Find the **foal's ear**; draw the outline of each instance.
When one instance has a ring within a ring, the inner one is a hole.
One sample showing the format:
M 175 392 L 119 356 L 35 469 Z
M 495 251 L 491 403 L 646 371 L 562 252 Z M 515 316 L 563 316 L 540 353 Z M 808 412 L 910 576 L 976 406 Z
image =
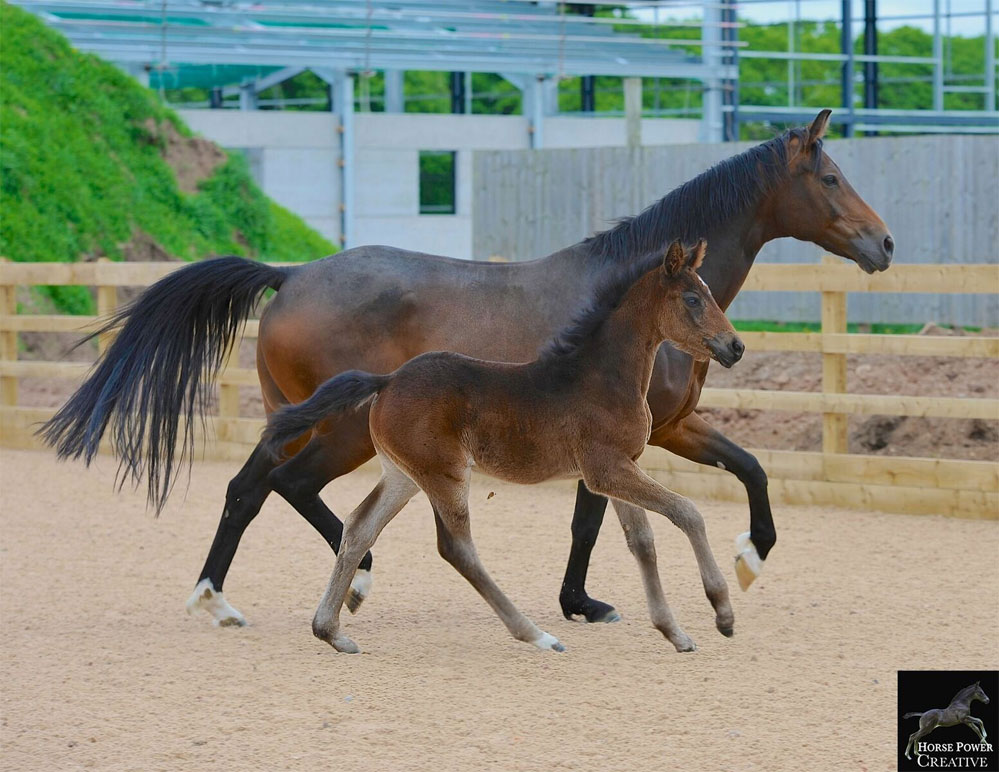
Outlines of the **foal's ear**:
M 806 145 L 806 149 L 812 146 L 825 135 L 832 111 L 829 109 L 824 109 L 818 113 L 808 130 L 808 139 Z
M 667 275 L 672 276 L 682 271 L 686 263 L 687 257 L 683 246 L 680 240 L 675 240 L 668 248 L 664 256 L 664 268 Z
M 707 240 L 701 238 L 691 252 L 687 264 L 688 267 L 695 271 L 699 269 L 703 262 L 706 255 Z

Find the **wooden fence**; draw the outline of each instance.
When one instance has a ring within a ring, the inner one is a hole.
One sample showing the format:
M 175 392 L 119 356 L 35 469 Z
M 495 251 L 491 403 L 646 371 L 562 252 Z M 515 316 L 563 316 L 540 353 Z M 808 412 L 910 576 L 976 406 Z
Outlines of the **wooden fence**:
M 771 497 L 775 503 L 831 505 L 901 512 L 999 519 L 999 463 L 962 460 L 868 456 L 847 453 L 847 415 L 876 414 L 995 420 L 999 418 L 999 400 L 914 396 L 850 394 L 846 388 L 846 355 L 876 354 L 999 358 L 999 338 L 855 334 L 846 334 L 846 296 L 854 292 L 987 294 L 999 292 L 999 265 L 896 265 L 886 273 L 869 276 L 835 258 L 818 265 L 757 264 L 742 291 L 819 291 L 822 295 L 821 333 L 741 332 L 749 350 L 818 352 L 822 354 L 822 392 L 704 388 L 699 406 L 822 413 L 823 419 L 823 452 L 805 452 L 752 449 L 769 474 Z M 178 267 L 178 263 L 0 263 L 0 442 L 7 447 L 40 447 L 33 435 L 33 425 L 50 417 L 54 409 L 18 406 L 18 379 L 26 377 L 83 378 L 87 363 L 18 361 L 18 333 L 27 331 L 76 333 L 94 329 L 98 317 L 17 314 L 16 287 L 35 285 L 83 285 L 96 287 L 99 316 L 107 315 L 117 304 L 117 287 L 148 285 Z M 220 375 L 219 414 L 213 418 L 214 436 L 206 444 L 206 457 L 243 461 L 259 437 L 261 421 L 239 416 L 239 386 L 257 386 L 256 370 L 230 366 Z M 642 459 L 643 465 L 671 487 L 688 495 L 740 501 L 746 499 L 742 485 L 728 473 L 690 463 L 660 449 L 650 447 Z M 257 337 L 257 322 L 247 321 L 243 337 Z M 102 351 L 109 341 L 99 340 Z

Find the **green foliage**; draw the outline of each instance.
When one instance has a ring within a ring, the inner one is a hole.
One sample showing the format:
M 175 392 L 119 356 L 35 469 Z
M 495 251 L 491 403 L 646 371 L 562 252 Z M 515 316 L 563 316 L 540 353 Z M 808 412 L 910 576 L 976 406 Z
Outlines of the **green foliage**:
M 732 320 L 732 325 L 737 331 L 746 332 L 821 332 L 821 324 L 817 322 L 783 322 L 767 320 Z M 894 334 L 912 335 L 917 334 L 924 326 L 920 324 L 912 324 L 876 323 L 868 324 L 848 323 L 846 332 L 853 333 Z M 979 332 L 981 327 L 965 326 L 960 329 L 970 332 Z M 956 329 L 951 325 L 940 325 L 946 329 Z
M 102 256 L 122 260 L 124 247 L 138 230 L 147 234 L 172 255 L 190 260 L 216 254 L 236 254 L 273 260 L 307 260 L 330 254 L 335 248 L 301 221 L 266 198 L 252 180 L 242 155 L 232 154 L 193 195 L 180 191 L 173 171 L 162 156 L 167 131 L 191 135 L 176 115 L 161 105 L 155 95 L 115 67 L 94 56 L 75 52 L 66 40 L 29 13 L 0 2 L 0 18 L 4 39 L 0 54 L 0 253 L 16 261 L 72 261 Z M 47 291 L 60 309 L 79 313 L 92 311 L 93 303 L 87 291 L 70 287 Z

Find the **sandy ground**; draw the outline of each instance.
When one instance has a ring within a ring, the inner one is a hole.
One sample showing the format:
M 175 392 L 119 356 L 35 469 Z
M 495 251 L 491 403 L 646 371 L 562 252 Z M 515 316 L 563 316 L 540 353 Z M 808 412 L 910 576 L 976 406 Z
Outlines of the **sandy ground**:
M 623 622 L 592 626 L 562 619 L 556 599 L 569 540 L 572 487 L 563 483 L 523 489 L 477 478 L 472 494 L 473 528 L 483 559 L 497 581 L 528 615 L 567 644 L 567 653 L 541 652 L 512 640 L 476 593 L 436 555 L 432 517 L 420 496 L 390 525 L 375 548 L 375 590 L 357 617 L 346 617 L 346 629 L 365 652 L 342 656 L 312 638 L 308 623 L 331 569 L 331 557 L 318 536 L 281 501 L 272 497 L 245 537 L 226 585 L 227 596 L 251 621 L 244 629 L 214 629 L 205 617 L 188 617 L 183 609 L 211 539 L 232 464 L 198 463 L 185 500 L 180 490 L 159 520 L 146 513 L 140 495 L 112 493 L 113 463 L 104 457 L 94 469 L 58 464 L 47 454 L 3 450 L 0 561 L 2 764 L 4 769 L 98 769 L 629 770 L 894 770 L 897 668 L 999 668 L 999 523 L 817 509 L 778 510 L 780 539 L 762 578 L 744 595 L 731 573 L 732 538 L 747 525 L 745 506 L 704 503 L 709 535 L 735 595 L 736 636 L 729 640 L 716 633 L 689 547 L 680 532 L 657 519 L 660 566 L 674 611 L 700 649 L 680 655 L 649 625 L 637 571 L 615 522 L 608 520 L 595 553 L 588 584 L 593 594 L 618 606 Z M 325 498 L 342 513 L 361 499 L 376 478 L 363 470 L 328 488 Z

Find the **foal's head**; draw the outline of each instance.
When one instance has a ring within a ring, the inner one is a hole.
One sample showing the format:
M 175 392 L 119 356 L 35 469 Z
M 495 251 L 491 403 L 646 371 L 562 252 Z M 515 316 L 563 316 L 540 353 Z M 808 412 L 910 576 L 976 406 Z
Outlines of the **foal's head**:
M 701 361 L 713 358 L 726 367 L 730 367 L 740 360 L 745 348 L 728 319 L 715 301 L 708 287 L 696 272 L 702 263 L 706 253 L 706 241 L 702 240 L 692 249 L 686 249 L 678 239 L 670 245 L 665 253 L 660 274 L 664 293 L 664 301 L 659 306 L 661 332 L 674 346 Z

